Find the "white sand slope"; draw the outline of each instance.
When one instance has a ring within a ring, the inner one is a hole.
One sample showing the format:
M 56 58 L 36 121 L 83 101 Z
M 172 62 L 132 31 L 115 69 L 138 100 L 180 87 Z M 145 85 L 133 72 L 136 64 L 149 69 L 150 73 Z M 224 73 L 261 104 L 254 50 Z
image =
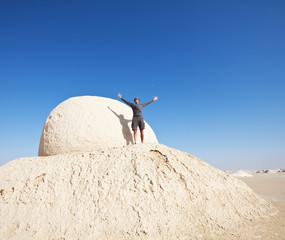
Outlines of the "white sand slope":
M 5 165 L 0 168 L 0 239 L 240 239 L 241 234 L 248 233 L 240 229 L 246 229 L 248 224 L 257 220 L 270 217 L 279 211 L 268 201 L 255 194 L 246 184 L 224 172 L 217 169 L 189 154 L 168 147 L 160 144 L 138 144 L 124 147 L 118 147 L 102 150 L 45 157 L 23 158 L 15 160 Z
M 122 102 L 108 98 L 95 96 L 81 96 L 79 97 L 72 97 L 61 103 L 50 113 L 44 124 L 44 125 L 39 146 L 39 156 L 47 156 L 80 151 L 89 151 L 98 148 L 102 148 L 129 145 L 133 143 L 131 123 L 133 113 L 131 108 Z M 145 127 L 145 143 L 158 143 L 155 134 L 149 125 L 146 122 Z M 144 111 L 146 111 L 152 105 L 148 105 Z

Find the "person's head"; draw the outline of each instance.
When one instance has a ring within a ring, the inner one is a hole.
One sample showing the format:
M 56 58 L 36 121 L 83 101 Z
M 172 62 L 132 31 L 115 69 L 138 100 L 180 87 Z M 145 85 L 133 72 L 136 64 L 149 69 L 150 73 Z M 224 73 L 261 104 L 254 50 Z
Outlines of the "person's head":
M 138 97 L 137 96 L 134 100 L 134 101 L 137 105 L 140 101 Z

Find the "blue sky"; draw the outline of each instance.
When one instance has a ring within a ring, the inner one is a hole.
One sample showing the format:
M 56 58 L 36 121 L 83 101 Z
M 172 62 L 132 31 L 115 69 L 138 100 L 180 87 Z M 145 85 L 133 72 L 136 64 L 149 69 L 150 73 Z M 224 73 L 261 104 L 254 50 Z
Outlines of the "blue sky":
M 138 95 L 145 102 L 157 95 L 159 100 L 144 109 L 144 117 L 154 130 L 160 143 L 188 152 L 223 170 L 240 169 L 285 168 L 285 1 L 246 0 L 232 1 L 157 1 L 0 1 L 0 79 L 1 83 L 0 105 L 1 109 L 0 128 L 0 166 L 15 158 L 37 156 L 39 140 L 44 122 L 51 110 L 61 102 L 73 96 L 90 95 L 102 96 L 116 99 L 120 91 L 125 99 L 131 100 Z

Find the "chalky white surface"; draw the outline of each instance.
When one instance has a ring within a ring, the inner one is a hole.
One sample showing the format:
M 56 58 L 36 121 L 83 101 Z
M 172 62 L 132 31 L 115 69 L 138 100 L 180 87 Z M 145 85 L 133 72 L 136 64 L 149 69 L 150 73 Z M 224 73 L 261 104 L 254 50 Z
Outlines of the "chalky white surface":
M 108 98 L 93 96 L 83 96 L 79 97 L 73 97 L 68 99 L 57 106 L 49 115 L 44 124 L 39 147 L 39 156 L 47 156 L 80 151 L 88 151 L 96 149 L 119 146 L 129 145 L 133 143 L 132 130 L 131 131 L 132 110 L 130 107 L 119 101 Z M 146 122 L 145 131 L 145 143 L 158 143 L 156 136 L 150 126 Z M 144 108 L 145 112 L 155 102 Z M 140 135 L 138 132 L 137 142 L 140 142 Z
M 139 144 L 122 147 L 118 147 L 87 152 L 65 154 L 45 157 L 21 158 L 10 162 L 0 168 L 0 239 L 124 239 L 230 239 L 220 237 L 226 234 L 241 235 L 240 229 L 256 219 L 264 218 L 277 213 L 277 209 L 268 201 L 257 195 L 246 184 L 224 172 L 219 170 L 191 155 L 160 144 Z
M 235 171 L 230 174 L 231 176 L 240 177 L 252 177 L 252 175 L 243 170 L 237 170 L 239 171 Z

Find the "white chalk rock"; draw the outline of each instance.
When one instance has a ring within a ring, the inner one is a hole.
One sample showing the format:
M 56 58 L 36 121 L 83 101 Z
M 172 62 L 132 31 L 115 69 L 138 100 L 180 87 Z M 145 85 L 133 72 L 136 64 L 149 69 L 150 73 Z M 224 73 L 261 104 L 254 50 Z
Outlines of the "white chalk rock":
M 252 177 L 252 175 L 243 170 L 239 170 L 234 172 L 233 173 L 232 171 L 231 176 L 240 177 Z
M 131 126 L 132 114 L 132 109 L 123 103 L 119 101 L 107 98 L 94 96 L 83 96 L 79 97 L 73 97 L 61 103 L 53 110 L 45 121 L 40 141 L 38 156 L 47 156 L 73 152 L 94 150 L 99 148 L 114 147 L 122 146 L 132 144 L 133 142 Z M 144 143 L 158 143 L 156 136 L 150 126 L 146 122 Z M 140 139 L 140 137 L 138 133 L 138 143 Z
M 23 240 L 38 239 L 106 239 L 115 240 L 120 239 L 133 240 L 214 239 L 253 239 L 246 233 L 253 231 L 258 232 L 255 226 L 260 226 L 262 219 L 268 219 L 279 211 L 270 202 L 254 193 L 245 183 L 215 168 L 191 155 L 160 144 L 139 144 L 123 147 L 111 148 L 104 150 L 96 150 L 84 153 L 71 153 L 45 157 L 23 158 L 12 161 L 0 168 L 0 239 L 19 239 Z
M 273 174 L 277 172 L 276 170 L 265 170 L 265 173 L 269 173 Z

